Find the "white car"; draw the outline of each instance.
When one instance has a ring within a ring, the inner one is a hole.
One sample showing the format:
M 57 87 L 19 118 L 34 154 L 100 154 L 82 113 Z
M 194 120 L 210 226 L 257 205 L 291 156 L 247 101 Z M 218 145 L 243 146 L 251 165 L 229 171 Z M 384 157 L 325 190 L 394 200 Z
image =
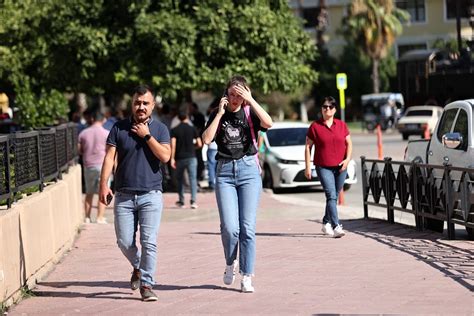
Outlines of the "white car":
M 275 191 L 286 188 L 322 186 L 317 176 L 309 180 L 304 176 L 305 168 L 305 144 L 306 136 L 309 124 L 298 122 L 276 122 L 267 132 L 263 134 L 263 149 L 261 148 L 259 153 L 260 161 L 263 171 L 262 175 L 264 187 L 271 188 Z M 344 186 L 345 190 L 349 189 L 350 185 L 357 183 L 356 170 L 356 164 L 354 160 L 351 160 L 347 167 L 348 172 Z
M 403 140 L 407 140 L 410 135 L 419 135 L 424 139 L 424 133 L 426 128 L 428 128 L 431 135 L 433 131 L 439 118 L 442 114 L 443 108 L 436 106 L 423 105 L 421 106 L 412 106 L 408 108 L 404 114 L 399 120 L 397 124 L 397 128 L 402 135 Z

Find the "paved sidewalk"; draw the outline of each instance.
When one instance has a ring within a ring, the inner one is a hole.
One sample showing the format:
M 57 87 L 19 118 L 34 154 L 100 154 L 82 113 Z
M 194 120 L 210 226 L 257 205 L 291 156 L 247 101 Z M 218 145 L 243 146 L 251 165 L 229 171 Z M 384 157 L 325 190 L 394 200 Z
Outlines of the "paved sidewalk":
M 176 193 L 164 194 L 165 207 L 159 238 L 159 254 L 155 289 L 159 297 L 159 302 L 141 303 L 139 293 L 129 290 L 130 267 L 116 246 L 113 225 L 85 224 L 74 247 L 35 290 L 37 296 L 23 301 L 10 311 L 8 315 L 64 315 L 68 314 L 141 315 L 149 314 L 174 315 L 210 314 L 215 315 L 260 315 L 361 314 L 427 314 L 474 315 L 474 243 L 467 241 L 446 241 L 444 236 L 434 233 L 417 231 L 407 226 L 391 225 L 379 220 L 362 220 L 362 208 L 340 207 L 340 214 L 347 235 L 339 240 L 322 236 L 320 221 L 324 208 L 321 194 L 315 193 L 315 202 L 309 205 L 266 192 L 262 197 L 257 229 L 257 253 L 255 285 L 255 294 L 243 294 L 239 292 L 240 281 L 229 287 L 223 286 L 222 277 L 224 265 L 223 253 L 220 241 L 218 217 L 213 193 L 200 193 L 198 197 L 199 210 L 173 208 Z M 112 212 L 108 208 L 107 216 L 112 223 Z

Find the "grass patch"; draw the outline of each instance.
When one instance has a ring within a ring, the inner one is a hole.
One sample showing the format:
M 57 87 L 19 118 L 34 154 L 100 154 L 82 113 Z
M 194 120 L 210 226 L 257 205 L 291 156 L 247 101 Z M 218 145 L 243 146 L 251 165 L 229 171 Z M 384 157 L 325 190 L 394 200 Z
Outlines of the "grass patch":
M 20 294 L 22 299 L 26 299 L 28 298 L 35 297 L 36 295 L 34 292 L 25 285 L 20 290 Z
M 358 133 L 363 132 L 364 130 L 363 126 L 363 122 L 359 121 L 355 121 L 353 122 L 346 122 L 347 125 L 351 133 L 357 132 Z

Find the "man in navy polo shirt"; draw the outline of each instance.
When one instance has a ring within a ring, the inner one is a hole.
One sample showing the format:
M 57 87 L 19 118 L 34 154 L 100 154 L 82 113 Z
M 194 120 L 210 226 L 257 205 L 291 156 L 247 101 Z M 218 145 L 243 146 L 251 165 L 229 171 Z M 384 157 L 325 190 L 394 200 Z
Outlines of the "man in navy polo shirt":
M 117 160 L 117 167 L 114 175 L 115 185 L 115 203 L 114 207 L 115 227 L 118 246 L 133 267 L 130 285 L 132 290 L 140 289 L 141 296 L 143 301 L 156 301 L 158 296 L 152 291 L 156 266 L 157 250 L 157 236 L 160 223 L 163 204 L 162 191 L 162 176 L 160 164 L 169 162 L 171 152 L 170 147 L 170 137 L 167 127 L 162 123 L 152 119 L 151 115 L 155 105 L 153 92 L 151 88 L 145 85 L 141 85 L 135 88 L 132 101 L 132 116 L 114 124 L 107 139 L 107 148 L 102 168 L 100 186 L 100 198 L 103 203 L 107 203 L 107 198 L 113 196 L 112 190 L 107 186 L 107 181 L 111 174 L 116 156 Z M 140 230 L 140 237 L 141 253 L 136 245 L 135 239 L 138 226 Z

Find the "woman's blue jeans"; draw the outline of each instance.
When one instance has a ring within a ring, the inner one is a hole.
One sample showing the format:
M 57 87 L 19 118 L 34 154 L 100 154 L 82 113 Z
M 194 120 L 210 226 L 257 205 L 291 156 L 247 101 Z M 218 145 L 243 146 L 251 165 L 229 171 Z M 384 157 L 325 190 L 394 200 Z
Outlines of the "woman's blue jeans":
M 122 252 L 135 269 L 140 269 L 141 275 L 141 285 L 153 286 L 157 259 L 157 236 L 159 229 L 163 205 L 162 192 L 158 190 L 147 192 L 116 192 L 115 197 L 114 216 L 115 214 L 115 228 L 117 243 Z M 139 225 L 140 229 L 140 238 L 141 252 L 136 245 L 136 233 Z
M 239 247 L 239 270 L 241 274 L 248 275 L 252 275 L 254 271 L 256 252 L 256 217 L 259 200 L 262 187 L 262 183 L 258 167 L 254 156 L 246 156 L 237 160 L 218 160 L 216 178 L 216 195 L 219 211 L 221 226 L 221 237 L 225 256 L 226 264 L 231 265 L 236 258 Z
M 339 167 L 326 167 L 316 166 L 316 171 L 322 186 L 325 192 L 326 199 L 326 203 L 325 214 L 323 218 L 323 224 L 330 222 L 333 228 L 340 224 L 339 223 L 337 209 L 337 202 L 339 193 L 343 187 L 345 179 L 346 179 L 347 171 L 345 170 L 341 172 Z

